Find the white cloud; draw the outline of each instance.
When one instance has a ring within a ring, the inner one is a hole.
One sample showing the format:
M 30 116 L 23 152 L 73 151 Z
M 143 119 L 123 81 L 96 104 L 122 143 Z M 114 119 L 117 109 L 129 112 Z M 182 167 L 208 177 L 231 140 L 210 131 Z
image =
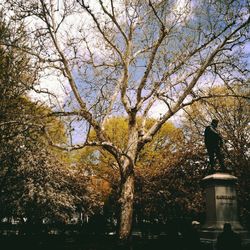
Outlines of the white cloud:
M 177 14 L 186 14 L 188 10 L 189 11 L 190 9 L 190 1 L 186 0 L 177 0 L 174 6 L 173 11 Z
M 36 101 L 40 101 L 45 103 L 51 107 L 55 107 L 58 108 L 58 107 L 63 105 L 70 91 L 68 84 L 66 83 L 65 79 L 62 79 L 62 77 L 59 77 L 52 72 L 48 75 L 48 71 L 40 80 L 38 84 L 35 88 L 38 91 L 31 90 L 28 94 L 32 100 Z M 48 92 L 46 93 L 43 92 Z
M 149 117 L 156 119 L 158 119 L 165 114 L 168 110 L 168 108 L 166 104 L 162 101 L 157 101 L 152 107 L 149 112 Z M 179 110 L 177 113 L 172 116 L 169 120 L 170 121 L 178 127 L 179 126 L 181 122 L 181 118 L 183 117 L 184 113 L 184 111 L 183 110 Z
M 151 117 L 155 119 L 158 119 L 167 112 L 167 108 L 168 109 L 166 104 L 162 101 L 157 101 L 159 102 L 155 102 L 155 103 L 151 108 L 149 112 L 149 117 Z

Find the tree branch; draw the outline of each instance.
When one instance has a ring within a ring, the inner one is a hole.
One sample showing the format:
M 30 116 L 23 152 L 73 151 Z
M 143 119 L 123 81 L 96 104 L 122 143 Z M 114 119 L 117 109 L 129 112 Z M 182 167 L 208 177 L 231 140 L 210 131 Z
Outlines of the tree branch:
M 110 41 L 103 30 L 102 29 L 99 22 L 96 17 L 90 9 L 90 7 L 85 4 L 84 1 L 85 0 L 77 0 L 77 1 L 89 14 L 92 18 L 96 25 L 99 31 L 102 35 L 105 41 L 117 52 L 123 62 L 123 56 L 121 52 L 117 47 L 117 46 Z
M 107 14 L 116 26 L 121 33 L 125 40 L 128 45 L 128 39 L 126 35 L 119 24 L 118 23 L 115 17 L 113 2 L 112 0 L 111 2 L 112 14 L 108 12 L 106 8 L 104 7 L 103 2 L 102 0 L 99 0 L 99 4 L 100 3 L 102 8 L 104 12 L 105 13 Z
M 231 37 L 247 25 L 248 25 L 250 21 L 250 16 L 246 21 L 234 30 L 227 36 L 224 39 L 214 50 L 207 58 L 194 77 L 176 103 L 172 109 L 165 113 L 165 115 L 151 127 L 148 131 L 141 139 L 141 143 L 145 143 L 152 140 L 153 137 L 165 122 L 174 114 L 179 111 L 182 107 L 183 102 L 187 96 L 192 90 L 202 75 L 218 53 L 223 47 Z

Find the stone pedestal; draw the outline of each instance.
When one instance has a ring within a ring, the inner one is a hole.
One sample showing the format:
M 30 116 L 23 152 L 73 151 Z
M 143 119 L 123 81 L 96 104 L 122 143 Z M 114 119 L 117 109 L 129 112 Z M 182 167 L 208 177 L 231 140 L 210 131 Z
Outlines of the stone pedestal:
M 203 178 L 202 182 L 205 189 L 206 199 L 206 221 L 203 227 L 210 230 L 222 230 L 225 222 L 229 222 L 232 226 L 233 230 L 241 230 L 243 229 L 238 220 L 237 197 L 235 186 L 237 179 L 236 177 L 225 173 L 217 173 L 210 175 Z
M 240 234 L 244 238 L 246 237 L 247 231 L 244 230 L 240 223 L 238 219 L 237 196 L 235 187 L 237 179 L 237 177 L 231 175 L 226 173 L 216 173 L 205 177 L 202 180 L 202 184 L 205 190 L 206 202 L 206 222 L 202 227 L 201 234 L 201 238 L 205 240 L 212 241 L 216 241 L 218 235 L 223 229 L 224 223 L 230 223 L 233 230 Z

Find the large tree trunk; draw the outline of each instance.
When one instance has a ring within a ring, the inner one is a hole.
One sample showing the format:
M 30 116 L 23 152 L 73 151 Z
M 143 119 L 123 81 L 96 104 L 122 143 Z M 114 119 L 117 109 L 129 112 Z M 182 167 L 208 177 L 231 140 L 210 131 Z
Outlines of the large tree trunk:
M 119 202 L 120 204 L 120 210 L 119 239 L 124 242 L 128 242 L 132 232 L 133 212 L 134 195 L 135 185 L 135 178 L 134 169 L 137 153 L 138 155 L 138 132 L 136 126 L 135 114 L 131 114 L 129 122 L 128 144 L 127 151 L 127 155 L 122 159 L 121 173 L 120 196 Z
M 119 235 L 119 239 L 123 241 L 127 241 L 129 238 L 131 234 L 132 230 L 133 210 L 134 195 L 134 191 L 135 179 L 134 172 L 131 172 L 126 178 L 123 182 L 121 187 L 120 206 L 121 211 L 120 212 L 120 222 Z

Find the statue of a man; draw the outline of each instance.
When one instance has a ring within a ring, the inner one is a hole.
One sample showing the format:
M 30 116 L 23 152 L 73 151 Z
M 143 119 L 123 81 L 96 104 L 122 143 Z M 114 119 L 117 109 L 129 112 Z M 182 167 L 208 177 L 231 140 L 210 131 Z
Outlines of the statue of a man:
M 213 119 L 210 125 L 206 127 L 204 135 L 205 137 L 205 144 L 208 154 L 209 158 L 209 162 L 211 169 L 209 170 L 213 173 L 215 169 L 215 156 L 219 163 L 222 173 L 223 172 L 227 171 L 226 170 L 224 163 L 224 159 L 222 154 L 221 151 L 223 141 L 221 136 L 217 130 L 218 122 L 220 122 L 216 119 Z

